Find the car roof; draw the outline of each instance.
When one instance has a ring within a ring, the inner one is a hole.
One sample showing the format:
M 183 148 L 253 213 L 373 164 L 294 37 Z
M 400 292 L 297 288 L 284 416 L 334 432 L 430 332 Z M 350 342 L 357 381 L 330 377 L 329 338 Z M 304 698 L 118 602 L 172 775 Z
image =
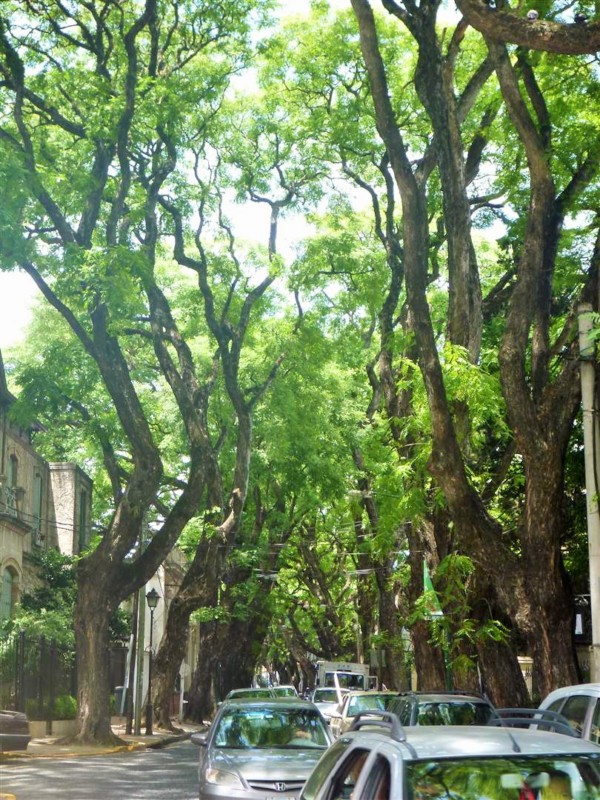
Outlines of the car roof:
M 390 696 L 398 696 L 398 692 L 391 690 L 374 690 L 352 690 L 347 693 L 352 697 L 365 696 L 383 695 Z
M 266 696 L 262 697 L 235 697 L 224 700 L 219 708 L 232 707 L 257 707 L 261 708 L 270 707 L 287 707 L 316 709 L 315 704 L 296 696 Z
M 541 705 L 546 705 L 547 703 L 568 695 L 589 695 L 597 697 L 600 697 L 600 683 L 585 683 L 583 684 L 576 684 L 558 688 L 549 693 L 543 700 Z
M 446 702 L 452 702 L 453 700 L 464 701 L 477 701 L 491 704 L 485 697 L 476 692 L 462 691 L 411 691 L 407 692 L 402 692 L 397 695 L 400 697 L 414 698 L 418 700 L 429 701 L 438 701 L 442 700 Z
M 380 728 L 364 728 L 360 730 L 351 730 L 339 738 L 345 739 L 349 737 L 358 745 L 372 746 L 383 741 L 395 741 L 402 754 L 404 760 L 469 758 L 468 757 L 535 755 L 574 754 L 591 753 L 600 754 L 600 747 L 588 741 L 559 734 L 536 730 L 481 726 L 421 726 L 403 730 L 400 725 L 404 740 L 399 740 Z

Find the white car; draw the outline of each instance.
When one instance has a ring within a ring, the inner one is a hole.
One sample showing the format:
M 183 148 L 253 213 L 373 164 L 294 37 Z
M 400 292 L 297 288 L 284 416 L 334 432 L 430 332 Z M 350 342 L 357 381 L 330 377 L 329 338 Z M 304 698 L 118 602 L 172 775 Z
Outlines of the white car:
M 575 800 L 598 800 L 600 796 L 600 747 L 576 737 L 530 729 L 484 726 L 419 726 L 403 729 L 394 713 L 380 712 L 370 717 L 365 714 L 325 752 L 315 767 L 300 796 L 300 800 L 339 800 L 350 797 L 354 800 L 543 800 L 560 797 Z
M 334 687 L 316 687 L 311 694 L 310 699 L 319 709 L 326 720 L 330 722 L 331 715 L 338 710 L 338 690 Z M 349 690 L 341 688 L 340 691 L 342 697 L 347 694 Z
M 563 687 L 553 691 L 540 704 L 540 708 L 557 712 L 567 719 L 570 724 L 581 737 L 600 744 L 600 683 L 589 683 Z
M 388 709 L 389 704 L 398 697 L 398 692 L 386 690 L 366 690 L 364 691 L 350 691 L 344 695 L 341 705 L 336 706 L 330 713 L 329 723 L 333 737 L 338 737 L 350 728 L 355 718 L 359 713 L 367 711 L 383 711 Z

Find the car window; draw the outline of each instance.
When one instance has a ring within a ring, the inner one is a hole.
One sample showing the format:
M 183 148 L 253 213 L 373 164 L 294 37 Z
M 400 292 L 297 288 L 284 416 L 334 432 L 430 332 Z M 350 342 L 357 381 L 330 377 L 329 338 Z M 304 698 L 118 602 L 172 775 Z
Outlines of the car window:
M 560 713 L 562 707 L 565 701 L 565 697 L 561 697 L 550 704 L 547 709 L 554 712 Z
M 338 739 L 323 755 L 317 763 L 308 779 L 300 796 L 301 800 L 313 800 L 337 762 L 342 758 L 344 753 L 348 748 L 351 740 L 345 739 Z
M 326 748 L 330 741 L 327 735 L 326 726 L 319 713 L 313 709 L 294 709 L 290 708 L 254 707 L 247 709 L 237 707 L 227 710 L 215 723 L 216 727 L 213 736 L 214 747 L 239 749 L 250 748 L 283 748 L 287 749 Z
M 292 697 L 297 696 L 297 692 L 295 691 L 293 687 L 284 687 L 278 686 L 273 688 L 273 694 L 276 696 Z
M 320 690 L 316 690 L 313 697 L 313 702 L 318 702 L 337 703 L 338 699 L 337 695 L 337 691 L 334 689 L 324 689 Z
M 360 792 L 360 798 L 353 795 L 352 800 L 384 800 L 390 800 L 391 794 L 391 770 L 389 762 L 384 756 L 378 755 L 371 770 L 366 778 L 364 789 Z
M 388 710 L 389 710 L 397 715 L 401 724 L 406 726 L 411 724 L 411 709 L 412 705 L 410 701 L 406 699 L 399 700 L 397 699 L 393 699 L 388 706 Z
M 489 758 L 469 758 L 434 761 L 420 761 L 407 765 L 407 773 L 410 800 L 427 800 L 452 798 L 456 800 L 522 800 L 529 797 L 538 800 L 556 800 L 560 798 L 594 800 L 600 799 L 600 763 L 597 755 L 583 756 L 524 756 Z
M 355 698 L 352 701 L 349 708 L 348 716 L 354 716 L 362 711 L 379 710 L 386 710 L 386 701 L 388 697 L 392 698 L 392 695 L 380 695 L 374 694 L 372 695 L 366 695 Z
M 600 702 L 596 699 L 594 706 L 590 730 L 590 735 L 589 737 L 591 741 L 597 744 L 600 744 Z
M 461 702 L 450 702 L 428 703 L 419 706 L 418 720 L 420 725 L 485 725 L 494 714 L 493 709 L 486 704 L 467 701 Z
M 342 763 L 335 773 L 332 780 L 330 791 L 327 795 L 327 800 L 358 800 L 354 794 L 354 790 L 370 752 L 365 749 L 355 748 Z
M 589 695 L 575 695 L 567 699 L 563 706 L 561 712 L 567 719 L 571 725 L 580 736 L 583 732 L 584 722 L 591 698 Z

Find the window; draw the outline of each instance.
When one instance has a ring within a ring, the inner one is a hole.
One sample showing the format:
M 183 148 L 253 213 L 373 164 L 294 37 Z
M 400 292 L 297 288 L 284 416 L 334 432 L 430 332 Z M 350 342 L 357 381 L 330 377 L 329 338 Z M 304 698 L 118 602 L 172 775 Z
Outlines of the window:
M 11 568 L 6 567 L 1 577 L 0 604 L 0 620 L 10 619 L 12 615 L 17 587 L 17 577 Z
M 43 494 L 42 477 L 40 473 L 36 471 L 34 472 L 33 487 L 32 514 L 32 523 L 33 543 L 39 546 L 42 542 L 42 498 Z
M 11 454 L 9 459 L 8 466 L 8 485 L 12 488 L 16 489 L 17 485 L 18 473 L 18 459 L 15 454 Z
M 372 770 L 368 776 L 363 793 L 365 797 L 373 798 L 373 800 L 390 800 L 391 778 L 391 771 L 389 762 L 384 756 L 378 756 Z
M 81 490 L 79 497 L 79 507 L 78 530 L 78 547 L 80 553 L 88 545 L 87 527 L 87 494 L 85 490 Z
M 587 711 L 590 703 L 591 697 L 587 695 L 576 695 L 569 698 L 564 705 L 561 712 L 580 736 L 582 735 Z
M 595 701 L 591 725 L 590 732 L 590 740 L 596 744 L 600 744 L 600 703 L 597 698 Z
M 17 489 L 18 467 L 18 460 L 16 455 L 11 454 L 8 461 L 7 480 L 7 484 L 4 489 L 5 495 L 5 505 L 7 513 L 14 517 L 17 517 Z
M 331 800 L 350 800 L 354 789 L 369 754 L 368 750 L 355 749 L 345 761 L 342 765 L 335 777 L 331 795 Z

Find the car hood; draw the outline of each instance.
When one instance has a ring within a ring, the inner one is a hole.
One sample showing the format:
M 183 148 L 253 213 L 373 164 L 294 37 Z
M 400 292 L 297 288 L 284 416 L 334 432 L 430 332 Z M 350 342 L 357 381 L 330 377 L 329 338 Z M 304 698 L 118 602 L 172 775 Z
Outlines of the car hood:
M 317 761 L 323 753 L 325 748 L 288 749 L 268 748 L 266 749 L 245 749 L 241 750 L 227 749 L 213 751 L 210 758 L 211 767 L 228 771 L 235 771 L 241 775 L 248 781 L 262 779 L 277 772 L 277 778 L 289 780 L 306 780 Z

